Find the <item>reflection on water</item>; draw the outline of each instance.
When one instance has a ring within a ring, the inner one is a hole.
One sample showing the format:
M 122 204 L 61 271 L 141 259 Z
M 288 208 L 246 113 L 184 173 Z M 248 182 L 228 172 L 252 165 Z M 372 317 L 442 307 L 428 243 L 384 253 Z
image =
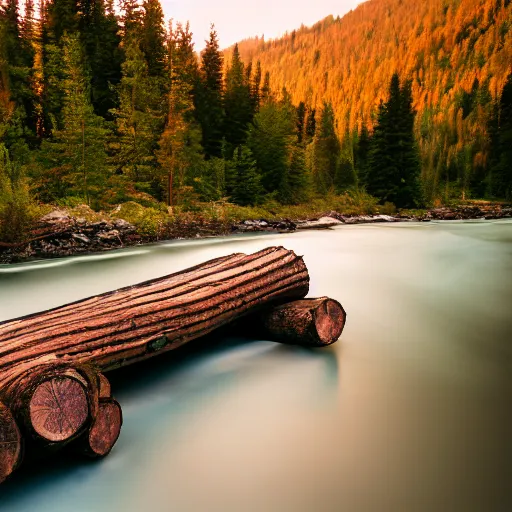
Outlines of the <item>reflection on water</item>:
M 512 330 L 512 221 L 488 222 L 346 226 L 332 231 L 177 242 L 99 255 L 0 268 L 0 321 L 168 273 L 232 251 L 252 252 L 269 245 L 283 245 L 304 255 L 312 277 L 311 296 L 329 295 L 341 301 L 349 316 L 340 344 L 318 350 L 213 335 L 178 351 L 110 375 L 114 391 L 123 408 L 124 424 L 120 440 L 109 457 L 99 463 L 58 458 L 42 468 L 26 468 L 0 487 L 0 511 L 300 511 L 506 511 L 512 503 L 510 486 Z

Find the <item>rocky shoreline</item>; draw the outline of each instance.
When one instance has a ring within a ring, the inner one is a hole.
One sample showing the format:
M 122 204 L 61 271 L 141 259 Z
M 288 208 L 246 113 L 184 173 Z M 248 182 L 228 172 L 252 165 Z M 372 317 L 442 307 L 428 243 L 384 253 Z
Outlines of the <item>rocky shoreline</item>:
M 234 224 L 218 221 L 192 221 L 174 224 L 164 238 L 159 238 L 141 235 L 135 226 L 122 219 L 116 219 L 89 221 L 82 217 L 74 217 L 61 210 L 55 210 L 42 218 L 33 230 L 31 239 L 21 244 L 10 244 L 0 243 L 0 264 L 6 264 L 30 260 L 54 258 L 82 254 L 96 253 L 119 248 L 166 240 L 193 238 L 255 232 L 269 232 L 288 233 L 308 229 L 328 229 L 336 226 L 345 225 L 392 222 L 427 222 L 441 220 L 459 220 L 512 218 L 512 207 L 498 204 L 464 206 L 436 208 L 419 215 L 400 213 L 396 215 L 367 215 L 347 216 L 334 211 L 328 212 L 316 218 L 292 221 L 288 219 L 273 221 L 264 219 L 256 220 L 247 220 Z

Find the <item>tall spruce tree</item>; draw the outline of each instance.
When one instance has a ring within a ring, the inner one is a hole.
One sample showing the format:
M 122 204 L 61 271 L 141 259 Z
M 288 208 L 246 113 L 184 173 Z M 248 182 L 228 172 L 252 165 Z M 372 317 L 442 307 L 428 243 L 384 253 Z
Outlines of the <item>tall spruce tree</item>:
M 34 104 L 35 99 L 31 85 L 34 54 L 31 40 L 27 38 L 31 30 L 24 31 L 24 24 L 19 12 L 19 5 L 18 0 L 7 0 L 0 8 L 0 94 L 5 95 L 5 100 L 12 103 L 12 110 L 4 136 L 4 141 L 8 148 L 12 148 L 13 144 L 28 142 L 32 140 L 35 133 L 35 120 L 33 116 Z
M 412 107 L 411 83 L 407 81 L 401 88 L 399 76 L 395 72 L 390 83 L 388 101 L 379 106 L 377 121 L 372 139 L 368 180 L 368 192 L 383 201 L 393 202 L 398 207 L 414 207 L 421 203 L 419 184 L 420 160 L 413 132 L 415 112 Z
M 97 207 L 101 204 L 101 198 L 105 191 L 108 175 L 106 147 L 109 131 L 105 129 L 103 119 L 95 114 L 90 100 L 89 79 L 84 70 L 84 57 L 78 34 L 63 36 L 63 65 L 64 79 L 61 87 L 64 93 L 64 101 L 62 121 L 62 129 L 54 130 L 52 138 L 44 141 L 41 147 L 39 158 L 41 168 L 40 185 L 40 196 L 50 201 L 70 195 L 76 197 L 90 205 Z
M 255 116 L 249 131 L 249 135 L 247 143 L 262 173 L 262 186 L 267 193 L 277 192 L 278 198 L 284 200 L 288 195 L 287 176 L 292 145 L 295 139 L 295 125 L 294 108 L 290 103 L 271 101 L 263 105 Z
M 227 147 L 228 157 L 232 154 L 235 148 L 245 143 L 247 136 L 248 125 L 252 120 L 253 112 L 250 89 L 250 83 L 248 83 L 244 65 L 241 59 L 237 43 L 233 51 L 231 63 L 226 74 L 226 87 L 224 99 L 225 118 L 224 131 Z
M 117 96 L 115 89 L 121 78 L 122 52 L 120 46 L 119 25 L 113 7 L 112 0 L 105 4 L 105 0 L 79 0 L 79 28 L 82 44 L 85 52 L 87 64 L 90 70 L 91 80 L 91 91 L 92 103 L 97 114 L 105 118 L 110 117 L 110 111 L 117 105 Z
M 257 168 L 257 164 L 251 151 L 247 146 L 239 146 L 235 151 L 233 161 L 234 172 L 236 173 L 236 178 L 233 190 L 233 199 L 235 203 L 244 206 L 258 204 L 262 198 L 263 190 L 260 182 L 261 178 Z
M 162 101 L 158 84 L 149 76 L 146 62 L 137 38 L 132 33 L 124 42 L 125 60 L 122 65 L 122 78 L 117 88 L 119 96 L 119 107 L 112 110 L 116 123 L 117 136 L 112 148 L 116 173 L 135 183 L 138 189 L 147 192 L 159 193 L 158 184 L 157 162 L 155 156 L 155 151 L 158 147 L 158 141 L 163 129 L 164 121 L 164 115 L 162 111 Z
M 362 126 L 357 138 L 357 141 L 354 153 L 354 163 L 358 178 L 358 184 L 363 187 L 367 187 L 369 167 L 369 153 L 371 145 L 371 138 L 366 124 L 363 122 Z
M 340 143 L 336 134 L 334 113 L 331 103 L 324 102 L 320 117 L 319 124 L 315 131 L 314 146 L 314 161 L 313 176 L 315 187 L 319 193 L 324 194 L 335 190 L 337 170 L 340 149 Z
M 166 75 L 167 49 L 166 51 L 166 36 L 164 22 L 164 14 L 159 0 L 145 0 L 143 4 L 142 29 L 141 48 L 144 54 L 147 64 L 148 70 L 148 76 L 157 78 L 165 79 Z
M 200 192 L 208 187 L 202 181 L 203 158 L 201 143 L 201 130 L 194 117 L 194 89 L 198 79 L 198 67 L 194 52 L 191 34 L 188 23 L 185 27 L 178 23 L 176 30 L 170 30 L 169 39 L 170 71 L 171 80 L 168 98 L 168 112 L 166 126 L 159 143 L 158 160 L 164 173 L 163 179 L 166 184 L 166 193 L 167 201 L 170 206 L 181 203 L 184 199 L 188 187 L 193 188 L 196 183 Z
M 217 33 L 212 24 L 209 39 L 206 43 L 206 47 L 201 54 L 200 80 L 198 90 L 196 110 L 196 116 L 201 126 L 202 134 L 202 143 L 206 158 L 218 157 L 222 156 L 223 131 L 224 119 L 223 96 L 223 56 L 219 49 Z
M 508 199 L 512 199 L 512 72 L 508 77 L 500 97 L 497 109 L 498 126 L 494 133 L 491 130 L 491 166 L 491 188 L 492 194 L 496 197 Z

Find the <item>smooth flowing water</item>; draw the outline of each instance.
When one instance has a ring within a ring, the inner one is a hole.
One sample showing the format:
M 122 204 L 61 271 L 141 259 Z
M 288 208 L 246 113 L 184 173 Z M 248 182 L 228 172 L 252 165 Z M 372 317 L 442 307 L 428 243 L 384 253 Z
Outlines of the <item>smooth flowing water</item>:
M 123 408 L 124 424 L 121 436 L 111 455 L 102 461 L 61 460 L 21 471 L 0 487 L 0 511 L 237 511 L 346 511 L 351 512 L 412 511 L 512 511 L 512 221 L 346 226 L 330 231 L 172 242 L 99 255 L 0 267 L 0 321 L 173 272 L 217 256 L 240 251 L 249 253 L 271 245 L 282 245 L 304 255 L 311 275 L 310 296 L 328 295 L 341 301 L 349 316 L 341 341 L 327 349 L 311 350 L 260 340 L 225 339 L 213 348 L 208 342 L 192 352 L 170 354 L 110 375 L 114 391 Z

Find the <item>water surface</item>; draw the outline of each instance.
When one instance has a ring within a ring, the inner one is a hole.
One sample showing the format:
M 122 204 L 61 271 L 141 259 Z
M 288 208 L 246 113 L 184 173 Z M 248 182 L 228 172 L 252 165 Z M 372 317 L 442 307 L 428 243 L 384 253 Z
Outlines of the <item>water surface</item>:
M 173 353 L 110 375 L 115 395 L 123 407 L 124 424 L 121 436 L 111 455 L 100 462 L 61 459 L 21 471 L 0 487 L 0 511 L 237 511 L 346 511 L 351 512 L 412 511 L 507 511 L 512 509 L 512 382 L 512 221 L 415 223 L 339 227 L 335 230 L 174 242 L 95 255 L 0 267 L 0 320 L 16 317 L 182 269 L 208 259 L 234 252 L 253 252 L 269 245 L 282 245 L 304 255 L 311 277 L 310 296 L 328 295 L 339 300 L 348 312 L 348 321 L 340 342 L 330 348 L 315 350 L 280 345 L 269 341 L 214 337 L 182 353 Z

